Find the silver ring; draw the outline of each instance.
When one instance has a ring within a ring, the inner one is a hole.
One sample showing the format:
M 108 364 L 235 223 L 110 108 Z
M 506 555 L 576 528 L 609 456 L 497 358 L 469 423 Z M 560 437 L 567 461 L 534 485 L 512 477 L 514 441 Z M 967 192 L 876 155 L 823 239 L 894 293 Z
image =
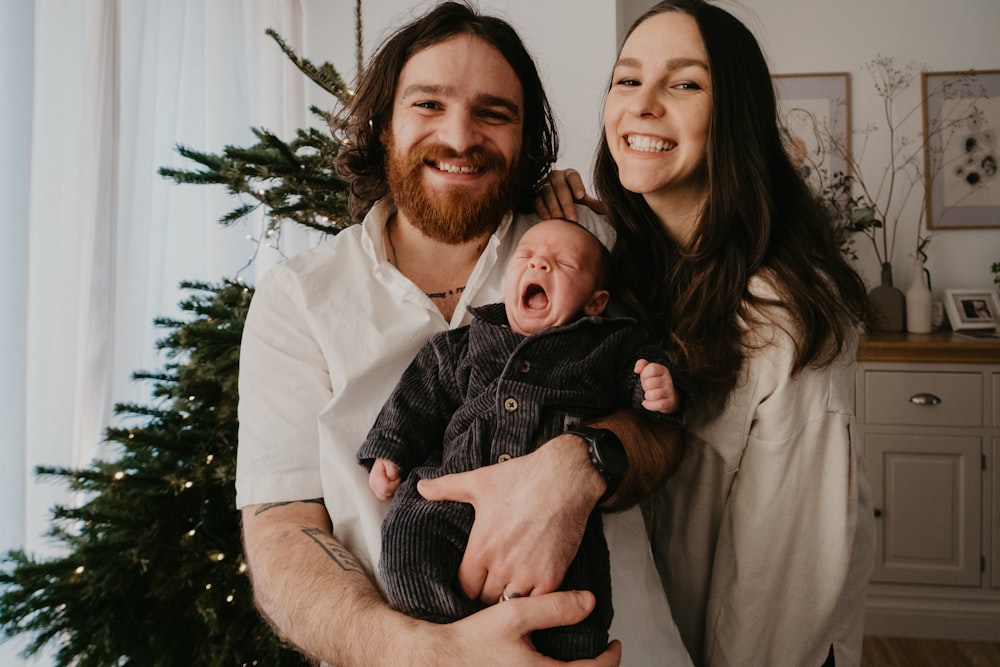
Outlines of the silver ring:
M 522 597 L 522 594 L 518 593 L 512 593 L 508 594 L 505 588 L 502 592 L 499 602 L 504 602 L 513 599 Z

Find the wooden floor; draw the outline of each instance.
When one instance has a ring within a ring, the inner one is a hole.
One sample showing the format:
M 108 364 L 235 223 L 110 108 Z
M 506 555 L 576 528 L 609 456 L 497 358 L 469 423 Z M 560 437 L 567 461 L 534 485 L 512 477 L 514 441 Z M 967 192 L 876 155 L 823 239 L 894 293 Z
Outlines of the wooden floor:
M 1000 667 L 1000 637 L 997 643 L 932 640 L 866 636 L 863 644 L 862 667 Z

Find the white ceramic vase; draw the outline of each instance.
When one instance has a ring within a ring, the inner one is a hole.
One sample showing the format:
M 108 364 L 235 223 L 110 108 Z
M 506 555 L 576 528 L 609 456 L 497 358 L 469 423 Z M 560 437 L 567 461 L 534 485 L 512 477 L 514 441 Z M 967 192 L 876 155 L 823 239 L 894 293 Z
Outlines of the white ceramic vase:
M 932 293 L 929 286 L 929 277 L 925 275 L 925 268 L 922 260 L 918 258 L 914 261 L 913 270 L 913 280 L 905 293 L 906 305 L 906 330 L 911 333 L 929 333 L 932 328 Z

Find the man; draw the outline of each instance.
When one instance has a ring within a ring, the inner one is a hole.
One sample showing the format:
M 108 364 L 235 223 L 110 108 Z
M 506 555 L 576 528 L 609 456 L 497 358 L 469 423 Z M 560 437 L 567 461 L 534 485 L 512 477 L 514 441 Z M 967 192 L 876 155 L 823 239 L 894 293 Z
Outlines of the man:
M 397 32 L 374 57 L 347 113 L 348 148 L 337 167 L 352 184 L 352 207 L 365 220 L 324 245 L 277 267 L 259 284 L 245 328 L 240 375 L 240 438 L 237 485 L 248 561 L 259 607 L 282 636 L 312 658 L 336 665 L 546 665 L 529 643 L 532 630 L 575 623 L 591 612 L 594 597 L 586 592 L 554 593 L 579 543 L 588 516 L 600 499 L 603 507 L 627 507 L 667 475 L 674 460 L 673 441 L 624 416 L 608 421 L 627 446 L 628 473 L 590 462 L 593 455 L 615 453 L 614 438 L 598 431 L 590 444 L 577 435 L 560 435 L 531 454 L 465 474 L 421 483 L 425 498 L 471 503 L 477 514 L 458 578 L 466 595 L 491 602 L 522 596 L 446 626 L 414 620 L 388 609 L 371 579 L 384 507 L 369 498 L 366 473 L 354 464 L 354 454 L 406 365 L 431 334 L 468 322 L 467 307 L 501 300 L 505 262 L 530 219 L 511 215 L 512 203 L 526 203 L 558 152 L 553 124 L 535 67 L 513 29 L 501 20 L 477 15 L 464 5 L 445 3 Z M 658 582 L 646 551 L 624 554 L 620 568 L 652 573 L 648 581 Z M 621 647 L 615 642 L 590 665 L 618 665 Z M 654 612 L 673 630 L 665 600 Z

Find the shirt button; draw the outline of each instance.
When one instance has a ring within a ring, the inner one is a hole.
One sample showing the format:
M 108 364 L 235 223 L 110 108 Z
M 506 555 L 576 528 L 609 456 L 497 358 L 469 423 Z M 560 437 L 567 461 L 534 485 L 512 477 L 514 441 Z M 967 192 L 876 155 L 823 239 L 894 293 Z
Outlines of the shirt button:
M 497 461 L 498 463 L 502 463 L 511 460 L 512 456 L 509 454 L 506 453 L 499 455 Z
M 504 408 L 507 412 L 511 413 L 515 412 L 518 408 L 518 403 L 516 399 L 510 397 L 505 400 L 504 404 Z
M 519 371 L 523 374 L 528 374 L 531 370 L 531 362 L 527 360 L 522 360 Z

